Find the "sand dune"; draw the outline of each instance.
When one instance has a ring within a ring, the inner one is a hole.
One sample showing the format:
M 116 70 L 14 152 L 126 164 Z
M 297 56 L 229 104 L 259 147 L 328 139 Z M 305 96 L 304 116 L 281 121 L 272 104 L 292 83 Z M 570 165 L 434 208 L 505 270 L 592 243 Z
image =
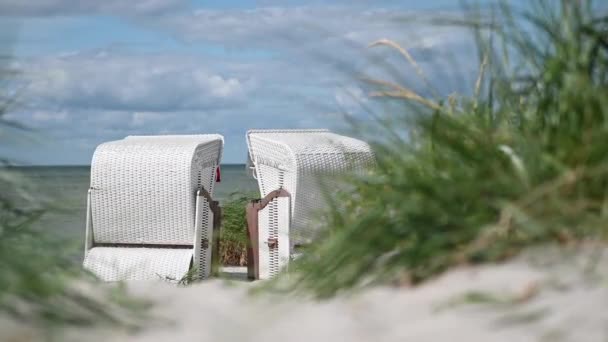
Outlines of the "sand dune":
M 304 299 L 264 296 L 252 297 L 246 293 L 251 283 L 240 282 L 229 285 L 219 280 L 209 281 L 183 288 L 163 283 L 131 283 L 128 288 L 132 293 L 152 300 L 155 305 L 151 313 L 155 318 L 148 320 L 139 332 L 104 329 L 80 331 L 71 329 L 63 338 L 68 340 L 135 341 L 426 341 L 606 341 L 608 337 L 608 312 L 605 308 L 608 301 L 606 259 L 602 258 L 594 268 L 593 250 L 571 252 L 543 249 L 541 253 L 534 251 L 502 265 L 491 265 L 453 270 L 423 286 L 412 288 L 378 288 L 365 291 L 355 296 L 336 298 L 322 303 Z M 11 328 L 16 334 L 19 330 L 17 325 Z

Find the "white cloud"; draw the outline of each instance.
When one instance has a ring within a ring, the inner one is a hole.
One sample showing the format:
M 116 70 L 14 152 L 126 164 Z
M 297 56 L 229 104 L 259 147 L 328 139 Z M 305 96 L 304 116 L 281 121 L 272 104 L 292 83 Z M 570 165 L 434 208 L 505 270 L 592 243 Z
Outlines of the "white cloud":
M 172 33 L 177 37 L 205 47 L 222 46 L 222 52 L 207 55 L 197 52 L 187 56 L 185 52 L 133 54 L 107 49 L 91 52 L 80 52 L 22 60 L 19 64 L 29 85 L 24 101 L 30 105 L 10 117 L 49 133 L 61 141 L 79 142 L 82 156 L 88 157 L 98 143 L 134 134 L 187 133 L 217 132 L 224 134 L 229 142 L 226 156 L 230 162 L 241 162 L 245 155 L 244 134 L 248 128 L 290 128 L 338 127 L 342 118 L 327 114 L 337 112 L 336 104 L 348 112 L 358 112 L 360 104 L 371 105 L 375 102 L 367 99 L 365 86 L 360 79 L 360 73 L 379 78 L 397 81 L 417 91 L 421 83 L 413 69 L 395 51 L 385 47 L 368 49 L 366 44 L 381 38 L 394 39 L 409 50 L 432 81 L 446 94 L 454 91 L 449 82 L 450 71 L 466 75 L 475 73 L 474 58 L 459 58 L 454 67 L 447 65 L 450 56 L 473 55 L 468 36 L 463 29 L 431 26 L 425 21 L 435 14 L 342 7 L 261 8 L 252 10 L 174 11 L 167 13 L 157 9 L 179 5 L 178 1 L 164 0 L 131 2 L 112 0 L 104 2 L 55 0 L 36 0 L 13 7 L 15 13 L 39 13 L 32 7 L 45 3 L 59 11 L 59 4 L 76 6 L 68 13 L 83 13 L 85 7 L 93 13 L 121 13 L 126 16 L 141 13 L 155 13 L 154 19 L 138 16 L 136 23 Z M 7 8 L 8 0 L 0 0 L 0 11 Z
M 65 122 L 68 116 L 66 112 L 64 111 L 56 112 L 38 111 L 34 111 L 31 116 L 32 120 L 43 123 L 47 123 L 51 121 L 60 122 Z
M 182 0 L 84 0 L 0 0 L 0 16 L 49 16 L 56 15 L 93 14 L 143 15 L 158 14 L 170 10 L 178 9 L 187 7 L 188 1 Z
M 267 7 L 245 10 L 198 10 L 174 12 L 155 18 L 153 25 L 175 32 L 177 36 L 189 41 L 205 41 L 237 46 L 284 47 L 301 49 L 310 45 L 325 46 L 346 41 L 365 45 L 379 38 L 391 38 L 399 40 L 408 48 L 433 46 L 439 43 L 449 43 L 460 37 L 459 31 L 453 28 L 428 25 L 430 20 L 440 16 L 453 17 L 458 14 L 451 12 L 433 12 L 378 9 L 366 9 L 350 6 L 312 6 L 308 7 Z
M 171 111 L 193 109 L 225 108 L 238 104 L 250 89 L 249 81 L 232 75 L 219 73 L 206 67 L 192 58 L 139 55 L 118 55 L 105 52 L 93 55 L 87 54 L 80 54 L 64 57 L 36 59 L 22 64 L 22 68 L 28 71 L 25 77 L 28 84 L 26 95 L 29 101 L 37 106 L 56 108 L 90 108 L 111 110 L 160 111 Z
M 361 106 L 369 101 L 365 93 L 359 86 L 353 85 L 343 86 L 345 87 L 336 88 L 334 97 L 337 103 L 343 110 L 349 112 L 360 109 Z
M 159 16 L 152 22 L 148 21 L 147 25 L 170 32 L 191 44 L 216 44 L 227 49 L 231 48 L 246 57 L 248 52 L 267 54 L 274 64 L 274 70 L 269 70 L 274 82 L 291 77 L 295 82 L 285 82 L 279 90 L 284 91 L 292 87 L 327 87 L 331 93 L 337 82 L 344 84 L 344 79 L 362 73 L 379 78 L 405 82 L 410 87 L 416 89 L 420 82 L 415 73 L 396 51 L 385 47 L 367 48 L 370 43 L 380 39 L 390 39 L 407 49 L 428 74 L 428 78 L 440 80 L 438 87 L 444 87 L 446 93 L 454 92 L 453 85 L 444 83 L 445 71 L 455 70 L 467 76 L 471 65 L 475 65 L 475 51 L 469 30 L 462 27 L 445 26 L 433 24 L 438 18 L 450 19 L 461 18 L 462 11 L 411 11 L 353 6 L 309 6 L 305 7 L 263 7 L 254 9 L 181 11 Z

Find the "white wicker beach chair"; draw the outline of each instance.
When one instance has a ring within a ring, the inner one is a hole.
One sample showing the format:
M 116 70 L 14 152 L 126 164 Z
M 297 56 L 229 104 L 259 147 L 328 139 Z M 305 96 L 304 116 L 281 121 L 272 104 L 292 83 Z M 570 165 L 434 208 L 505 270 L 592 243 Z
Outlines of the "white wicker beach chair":
M 327 130 L 252 130 L 247 133 L 249 156 L 248 162 L 258 183 L 262 200 L 248 204 L 247 216 L 251 246 L 249 254 L 250 266 L 248 272 L 250 278 L 267 279 L 277 274 L 281 268 L 285 267 L 296 252 L 295 248 L 310 242 L 315 236 L 318 229 L 313 219 L 317 211 L 325 206 L 323 191 L 331 191 L 335 182 L 322 182 L 326 175 L 330 179 L 344 172 L 369 168 L 375 161 L 370 145 L 362 141 L 332 133 Z
M 84 267 L 105 281 L 162 279 L 179 280 L 188 275 L 205 278 L 210 275 L 212 264 L 213 229 L 219 218 L 218 205 L 212 198 L 217 167 L 220 163 L 224 138 L 220 135 L 187 135 L 183 136 L 131 136 L 121 140 L 104 143 L 98 146 L 94 154 L 91 167 L 91 184 L 88 194 Z M 192 266 L 196 274 L 188 273 Z

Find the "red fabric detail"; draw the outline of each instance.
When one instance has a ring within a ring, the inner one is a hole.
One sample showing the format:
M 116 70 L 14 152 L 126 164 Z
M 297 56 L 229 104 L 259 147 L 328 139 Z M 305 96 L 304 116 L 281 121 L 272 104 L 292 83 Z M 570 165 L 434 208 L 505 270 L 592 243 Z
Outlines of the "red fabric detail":
M 216 182 L 221 182 L 221 175 L 220 166 L 217 166 L 216 171 Z

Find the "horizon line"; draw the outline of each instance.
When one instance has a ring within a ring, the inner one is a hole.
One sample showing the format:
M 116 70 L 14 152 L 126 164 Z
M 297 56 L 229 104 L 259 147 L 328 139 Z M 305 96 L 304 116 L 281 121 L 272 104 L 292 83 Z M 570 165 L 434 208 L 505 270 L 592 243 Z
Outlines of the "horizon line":
M 20 164 L 18 165 L 1 165 L 0 168 L 3 167 L 89 167 L 92 165 L 90 164 Z M 242 166 L 246 165 L 246 163 L 221 163 L 220 166 Z

